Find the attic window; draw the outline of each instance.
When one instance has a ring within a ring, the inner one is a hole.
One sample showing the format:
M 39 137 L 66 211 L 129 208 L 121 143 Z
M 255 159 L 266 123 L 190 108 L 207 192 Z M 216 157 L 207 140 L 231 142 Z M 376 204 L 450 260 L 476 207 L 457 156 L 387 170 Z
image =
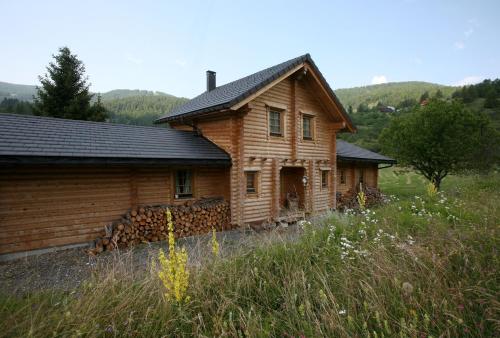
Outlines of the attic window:
M 269 108 L 269 132 L 271 136 L 282 136 L 283 134 L 283 113 L 282 111 L 275 108 Z

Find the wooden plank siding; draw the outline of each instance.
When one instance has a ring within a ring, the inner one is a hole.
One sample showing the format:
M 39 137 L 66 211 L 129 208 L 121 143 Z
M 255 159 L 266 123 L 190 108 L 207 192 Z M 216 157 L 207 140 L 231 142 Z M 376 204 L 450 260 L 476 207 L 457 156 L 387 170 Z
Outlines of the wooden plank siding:
M 153 205 L 185 202 L 185 200 L 173 200 L 173 168 L 163 167 L 153 167 L 141 168 L 92 166 L 80 167 L 50 166 L 52 167 L 37 166 L 35 167 L 16 167 L 0 169 L 0 254 L 90 241 L 98 236 L 105 225 L 120 218 L 125 212 L 135 205 Z M 195 198 L 221 196 L 229 200 L 228 168 L 202 168 L 194 169 Z

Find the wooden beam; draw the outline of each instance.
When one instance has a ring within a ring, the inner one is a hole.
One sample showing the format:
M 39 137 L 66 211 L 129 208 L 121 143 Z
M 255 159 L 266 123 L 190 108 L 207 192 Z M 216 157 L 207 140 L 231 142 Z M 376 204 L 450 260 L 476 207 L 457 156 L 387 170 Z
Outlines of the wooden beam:
M 344 121 L 340 122 L 338 122 L 332 123 L 332 128 L 336 130 L 340 130 L 345 128 L 346 126 L 346 122 Z
M 132 209 L 137 207 L 138 205 L 138 197 L 137 176 L 137 170 L 133 167 L 130 171 L 129 181 L 130 191 L 130 205 Z
M 232 110 L 236 110 L 240 108 L 254 99 L 259 96 L 263 93 L 271 88 L 281 81 L 297 71 L 298 70 L 304 67 L 304 63 L 301 64 L 293 68 L 281 76 L 262 88 L 256 92 L 230 108 Z
M 272 196 L 271 197 L 271 218 L 275 219 L 279 216 L 279 212 L 280 186 L 280 173 L 279 162 L 277 158 L 273 158 L 272 161 L 271 185 Z
M 291 123 L 291 148 L 292 152 L 291 156 L 294 161 L 298 156 L 298 135 L 299 131 L 298 124 L 299 115 L 297 109 L 297 97 L 296 93 L 297 81 L 296 79 L 292 79 L 291 84 Z
M 309 73 L 307 74 L 312 74 L 312 76 L 315 81 L 319 86 L 322 94 L 327 98 L 330 103 L 334 108 L 338 114 L 344 121 L 347 125 L 348 129 L 352 132 L 356 131 L 355 130 L 353 126 L 349 123 L 346 122 L 348 122 L 335 101 L 331 96 L 327 89 L 324 87 L 321 81 L 317 75 L 312 68 L 307 64 L 305 64 L 305 68 L 308 69 Z

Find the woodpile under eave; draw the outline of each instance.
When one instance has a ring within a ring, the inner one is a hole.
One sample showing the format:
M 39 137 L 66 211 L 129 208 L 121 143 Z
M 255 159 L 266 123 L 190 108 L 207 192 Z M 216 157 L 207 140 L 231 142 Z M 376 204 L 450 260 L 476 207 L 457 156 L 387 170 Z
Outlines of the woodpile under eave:
M 166 220 L 166 213 L 167 209 L 171 211 L 174 228 L 174 234 L 176 238 L 191 236 L 210 232 L 213 228 L 219 231 L 232 229 L 229 203 L 221 198 L 204 198 L 193 202 L 187 202 L 181 205 L 144 206 L 130 210 L 119 221 L 106 226 L 102 236 L 95 240 L 95 247 L 89 250 L 89 254 L 94 255 L 106 251 L 129 247 L 142 243 L 153 242 L 168 239 L 168 232 Z

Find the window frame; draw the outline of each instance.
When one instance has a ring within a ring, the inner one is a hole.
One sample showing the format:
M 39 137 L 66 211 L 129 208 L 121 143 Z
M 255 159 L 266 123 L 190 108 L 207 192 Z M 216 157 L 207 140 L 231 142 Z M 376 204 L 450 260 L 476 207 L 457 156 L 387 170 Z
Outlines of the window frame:
M 267 121 L 268 135 L 269 137 L 284 138 L 285 136 L 285 109 L 267 105 Z M 275 113 L 279 114 L 279 124 L 280 132 L 278 133 L 272 131 L 271 122 L 271 113 Z
M 173 173 L 173 185 L 174 199 L 176 200 L 180 200 L 191 199 L 195 197 L 194 190 L 194 179 L 195 175 L 194 170 L 186 168 L 178 168 L 180 169 L 175 169 Z M 181 172 L 185 172 L 189 174 L 190 176 L 190 193 L 182 193 L 180 194 L 176 191 L 178 191 L 178 174 Z
M 301 126 L 302 132 L 302 140 L 307 141 L 313 141 L 315 136 L 314 127 L 315 122 L 314 121 L 314 116 L 309 114 L 302 114 L 302 122 Z M 310 136 L 305 136 L 305 131 L 304 124 L 305 120 L 308 120 L 309 122 L 309 132 Z
M 320 185 L 322 190 L 328 190 L 330 186 L 330 170 L 325 169 L 321 169 Z
M 364 168 L 358 168 L 358 185 L 361 184 L 365 185 L 365 177 Z
M 259 190 L 259 171 L 257 170 L 245 170 L 245 183 L 246 187 L 245 190 L 246 196 L 253 197 L 258 196 Z M 249 191 L 248 188 L 249 179 L 249 174 L 254 176 L 253 177 L 253 191 Z
M 346 183 L 346 170 L 344 169 L 340 169 L 340 183 L 341 185 L 345 185 Z

